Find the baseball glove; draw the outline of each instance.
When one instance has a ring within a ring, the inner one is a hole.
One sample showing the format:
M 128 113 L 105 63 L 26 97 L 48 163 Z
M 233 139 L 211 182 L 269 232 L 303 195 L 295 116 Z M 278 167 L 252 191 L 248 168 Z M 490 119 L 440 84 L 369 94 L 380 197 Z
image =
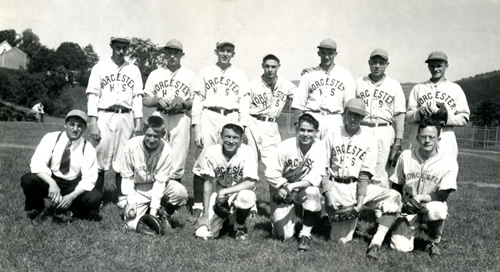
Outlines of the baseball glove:
M 391 148 L 389 156 L 389 164 L 392 166 L 390 167 L 395 167 L 399 157 L 402 152 L 402 148 L 401 145 L 392 145 Z
M 175 97 L 170 103 L 170 107 L 169 112 L 170 114 L 174 114 L 182 112 L 185 108 L 185 103 L 183 99 L 179 97 Z
M 446 122 L 448 117 L 448 113 L 445 105 L 443 104 L 445 103 L 437 102 L 436 105 L 438 108 L 439 109 L 435 112 L 431 114 L 431 118 L 438 121 L 444 121 Z
M 225 198 L 217 198 L 216 202 L 213 208 L 215 214 L 221 218 L 223 219 L 227 218 L 230 214 L 231 213 L 231 209 L 228 202 L 228 197 L 223 197 Z
M 137 232 L 142 234 L 151 235 L 163 235 L 165 234 L 165 230 L 163 225 L 159 218 L 154 216 L 150 214 L 144 214 L 139 220 L 136 229 Z
M 332 215 L 331 213 L 331 218 L 334 222 L 350 220 L 358 217 L 359 215 L 359 213 L 355 210 L 355 206 L 353 205 L 351 206 L 345 207 L 341 207 L 338 209 L 333 211 Z
M 428 212 L 427 208 L 417 201 L 412 197 L 408 199 L 408 201 L 403 204 L 402 211 L 400 212 L 407 214 L 414 215 L 412 214 L 424 215 Z
M 275 195 L 273 198 L 273 201 L 277 204 L 292 204 L 296 202 L 297 202 L 297 198 L 298 192 L 296 191 L 291 191 L 285 186 L 282 187 L 287 193 L 287 194 L 285 198 L 280 197 L 279 195 Z

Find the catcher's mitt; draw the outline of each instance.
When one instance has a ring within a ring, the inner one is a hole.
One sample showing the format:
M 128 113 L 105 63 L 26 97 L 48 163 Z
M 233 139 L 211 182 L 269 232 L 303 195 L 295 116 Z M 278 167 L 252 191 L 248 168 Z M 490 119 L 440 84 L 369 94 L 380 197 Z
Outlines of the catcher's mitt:
M 231 209 L 228 202 L 228 197 L 224 197 L 226 198 L 218 198 L 217 197 L 216 202 L 213 208 L 215 214 L 221 218 L 223 219 L 227 218 L 230 214 L 231 213 Z
M 330 217 L 331 217 L 332 221 L 336 222 L 340 221 L 344 221 L 353 219 L 358 217 L 359 215 L 359 213 L 355 210 L 355 206 L 354 205 L 352 206 L 345 207 L 341 207 L 338 209 L 334 210 Z
M 412 197 L 408 199 L 408 201 L 403 204 L 402 210 L 401 212 L 406 214 L 413 215 L 413 214 L 424 215 L 428 212 L 427 208 L 417 201 Z
M 151 235 L 163 235 L 165 234 L 165 230 L 163 225 L 159 218 L 154 216 L 150 214 L 144 214 L 139 220 L 136 229 L 137 232 L 142 234 Z
M 444 121 L 446 122 L 448 117 L 448 113 L 446 107 L 443 103 L 439 102 L 437 102 L 436 105 L 438 107 L 438 111 L 435 112 L 431 114 L 431 118 L 438 121 Z
M 298 192 L 296 191 L 291 191 L 285 186 L 282 187 L 287 193 L 287 194 L 285 198 L 280 197 L 279 195 L 275 195 L 273 198 L 273 201 L 277 204 L 292 204 L 296 202 L 298 202 L 297 199 Z

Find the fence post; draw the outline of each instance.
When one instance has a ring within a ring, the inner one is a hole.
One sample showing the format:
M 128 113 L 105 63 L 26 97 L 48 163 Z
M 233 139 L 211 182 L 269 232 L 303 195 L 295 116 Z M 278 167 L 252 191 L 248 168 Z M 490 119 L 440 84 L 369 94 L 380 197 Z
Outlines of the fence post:
M 485 149 L 487 149 L 487 131 L 488 133 L 487 129 L 487 126 L 485 126 L 484 139 L 483 145 L 483 149 L 487 150 Z
M 473 125 L 472 128 L 472 138 L 471 140 L 472 144 L 472 148 L 474 148 L 474 144 L 475 134 L 475 125 Z

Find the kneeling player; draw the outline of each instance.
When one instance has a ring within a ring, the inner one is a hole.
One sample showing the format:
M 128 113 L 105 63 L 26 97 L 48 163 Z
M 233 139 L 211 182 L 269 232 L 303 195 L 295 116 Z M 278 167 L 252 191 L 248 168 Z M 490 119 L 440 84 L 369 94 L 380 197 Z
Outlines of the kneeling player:
M 225 220 L 228 219 L 230 225 L 234 225 L 237 240 L 244 242 L 248 241 L 248 230 L 246 226 L 246 220 L 250 213 L 251 208 L 256 205 L 256 196 L 253 190 L 258 179 L 257 166 L 257 161 L 249 147 L 241 143 L 244 131 L 242 126 L 232 123 L 228 123 L 222 127 L 221 134 L 222 140 L 222 144 L 218 144 L 208 147 L 205 153 L 200 157 L 199 161 L 201 177 L 204 178 L 204 190 L 203 194 L 204 208 L 202 215 L 198 220 L 197 228 L 195 233 L 196 237 L 204 239 L 214 238 L 218 237 Z
M 161 206 L 161 219 L 165 227 L 168 227 L 170 218 L 179 206 L 184 205 L 188 199 L 188 193 L 185 187 L 170 177 L 173 173 L 172 164 L 172 151 L 170 147 L 163 138 L 165 133 L 166 125 L 165 121 L 159 116 L 151 116 L 145 120 L 143 126 L 144 136 L 138 136 L 133 138 L 128 141 L 125 153 L 125 165 L 121 174 L 123 179 L 121 189 L 123 193 L 127 198 L 127 203 L 125 211 L 125 217 L 127 221 L 127 227 L 135 230 L 140 219 L 149 210 L 149 214 L 157 217 Z
M 299 235 L 299 251 L 305 251 L 309 249 L 309 242 L 311 238 L 311 231 L 314 223 L 319 216 L 321 211 L 321 194 L 319 188 L 322 177 L 325 173 L 326 154 L 323 142 L 316 138 L 319 126 L 319 122 L 311 115 L 306 113 L 300 116 L 296 125 L 296 137 L 285 140 L 279 146 L 275 155 L 271 160 L 266 170 L 266 177 L 271 186 L 271 217 L 273 229 L 273 236 L 279 239 L 287 239 L 293 237 L 295 233 L 295 225 L 297 221 L 297 217 L 295 211 L 295 204 L 302 205 L 303 211 L 303 225 Z
M 456 178 L 457 180 L 458 166 L 457 161 L 451 155 L 445 154 L 438 148 L 440 137 L 441 127 L 439 123 L 430 119 L 423 119 L 418 128 L 417 140 L 420 146 L 412 150 L 405 150 L 401 155 L 396 166 L 395 172 L 389 180 L 393 182 L 393 186 L 401 192 L 405 205 L 403 206 L 402 217 L 394 229 L 391 241 L 391 247 L 399 251 L 408 252 L 412 251 L 414 247 L 413 243 L 415 234 L 423 221 L 427 223 L 427 234 L 430 241 L 426 249 L 431 256 L 439 255 L 440 251 L 437 245 L 441 239 L 444 221 L 447 217 L 448 209 L 446 201 L 450 193 L 457 189 Z M 416 205 L 418 209 L 404 209 L 412 204 L 406 204 L 413 199 L 421 204 L 421 208 Z
M 378 251 L 389 229 L 396 219 L 396 214 L 401 208 L 401 197 L 395 190 L 383 188 L 372 184 L 368 184 L 375 170 L 377 157 L 377 144 L 374 138 L 359 125 L 366 114 L 365 105 L 362 99 L 354 98 L 346 102 L 344 114 L 344 127 L 340 127 L 326 138 L 329 179 L 324 179 L 322 185 L 325 196 L 326 209 L 329 214 L 331 223 L 330 239 L 346 243 L 352 240 L 357 220 L 357 215 L 363 206 L 381 210 L 382 214 L 377 231 L 372 240 L 367 253 L 368 257 L 378 258 Z

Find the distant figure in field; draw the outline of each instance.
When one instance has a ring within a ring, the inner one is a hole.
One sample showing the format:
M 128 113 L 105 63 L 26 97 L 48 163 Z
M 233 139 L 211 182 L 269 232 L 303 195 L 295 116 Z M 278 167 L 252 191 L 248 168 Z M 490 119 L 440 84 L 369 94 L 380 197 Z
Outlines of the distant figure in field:
M 36 104 L 32 107 L 33 112 L 34 110 L 36 114 L 36 122 L 44 122 L 44 116 L 45 112 L 44 111 L 44 107 L 42 103 L 40 102 Z
M 100 220 L 99 207 L 103 196 L 96 190 L 95 186 L 98 174 L 95 149 L 81 136 L 87 127 L 87 116 L 82 110 L 72 110 L 65 117 L 65 131 L 48 133 L 42 139 L 31 159 L 30 172 L 21 177 L 21 184 L 26 198 L 25 205 L 26 216 L 38 223 L 46 219 L 52 213 L 70 213 L 72 218 L 76 218 L 92 220 Z M 53 204 L 46 209 L 44 198 L 49 198 Z

